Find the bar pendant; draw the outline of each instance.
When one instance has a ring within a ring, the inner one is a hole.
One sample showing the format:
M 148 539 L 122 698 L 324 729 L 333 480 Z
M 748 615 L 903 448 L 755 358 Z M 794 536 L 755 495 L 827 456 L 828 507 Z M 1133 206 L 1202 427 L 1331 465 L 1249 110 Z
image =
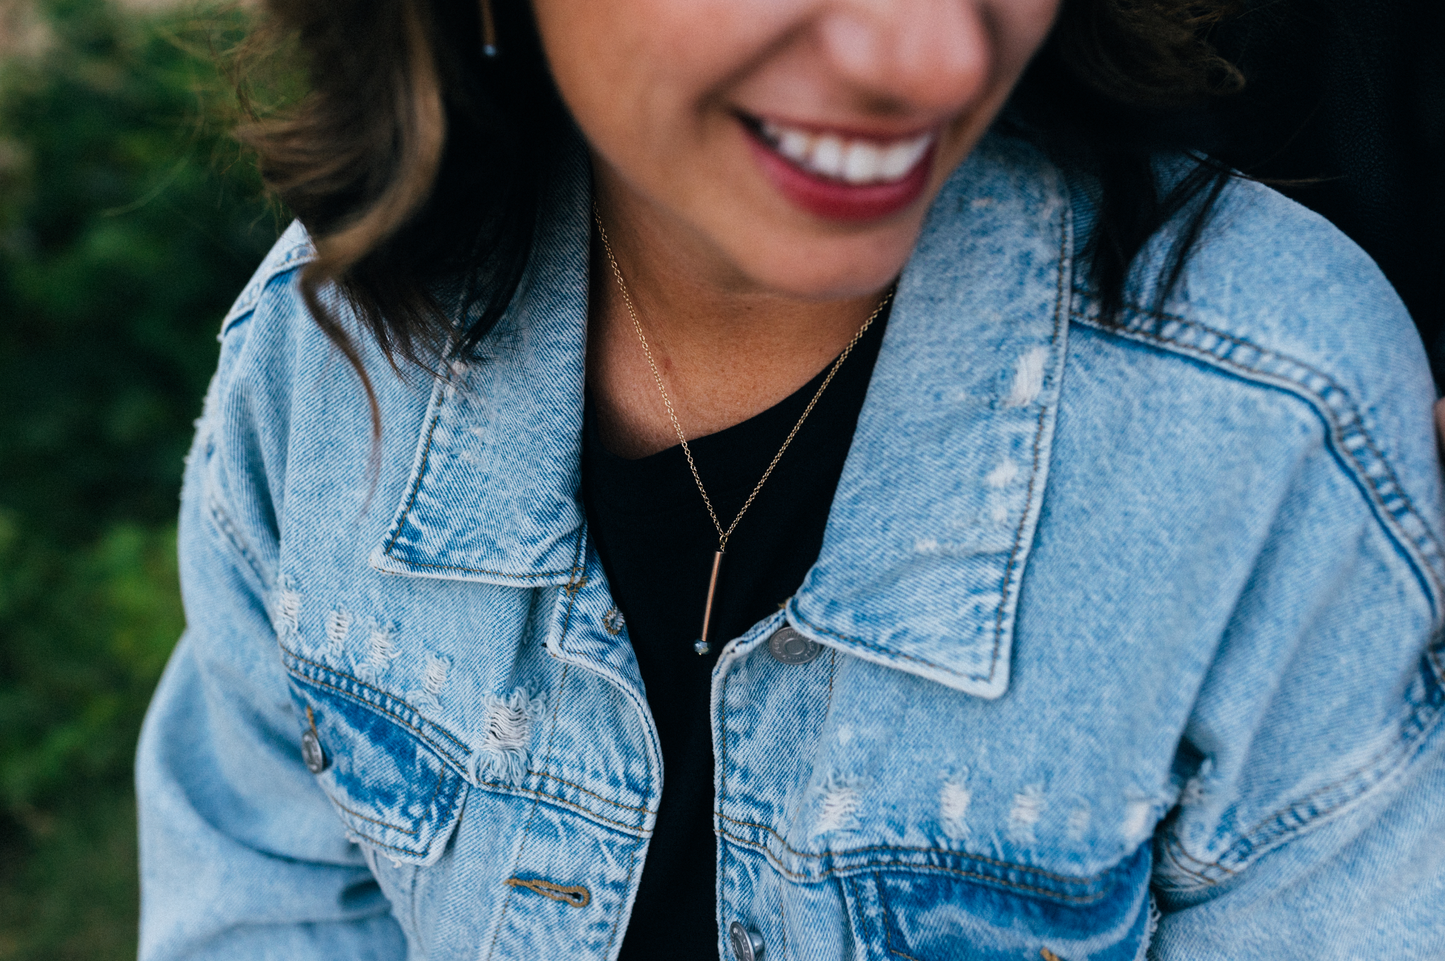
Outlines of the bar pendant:
M 705 605 L 700 639 L 694 645 L 695 651 L 700 655 L 707 655 L 711 650 L 710 636 L 713 609 L 724 552 L 720 550 L 715 553 L 711 571 Z

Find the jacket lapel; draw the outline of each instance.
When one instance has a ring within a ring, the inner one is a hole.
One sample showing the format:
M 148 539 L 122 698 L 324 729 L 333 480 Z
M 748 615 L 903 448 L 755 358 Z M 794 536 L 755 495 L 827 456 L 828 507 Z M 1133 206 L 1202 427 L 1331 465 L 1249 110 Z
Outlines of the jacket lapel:
M 575 150 L 552 180 L 554 189 L 540 216 L 531 260 L 511 306 L 482 344 L 480 359 L 453 363 L 434 388 L 417 450 L 411 480 L 386 537 L 369 558 L 373 567 L 384 572 L 517 586 L 563 584 L 574 578 L 583 513 L 576 494 L 579 489 L 589 230 L 589 177 L 585 155 Z
M 906 267 L 847 463 L 837 489 L 821 555 L 788 607 L 789 619 L 806 635 L 864 659 L 912 673 L 980 697 L 996 698 L 1006 691 L 1018 594 L 1044 491 L 1064 361 L 1072 252 L 1069 209 L 1061 178 L 1042 155 L 1015 140 L 987 139 L 951 179 L 931 212 L 918 247 Z

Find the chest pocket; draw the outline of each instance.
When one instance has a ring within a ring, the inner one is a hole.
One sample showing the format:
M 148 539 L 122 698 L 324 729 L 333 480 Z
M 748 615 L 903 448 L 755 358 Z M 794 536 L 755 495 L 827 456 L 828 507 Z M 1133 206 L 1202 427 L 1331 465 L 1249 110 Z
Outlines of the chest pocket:
M 469 749 L 453 736 L 427 720 L 404 701 L 341 672 L 283 649 L 283 659 L 302 722 L 301 741 L 303 758 L 354 838 L 373 846 L 396 862 L 434 864 L 441 856 L 459 820 L 468 785 L 461 773 Z
M 1130 961 L 1141 956 L 1150 931 L 1151 909 L 1148 894 L 1150 856 L 1146 845 L 1117 867 L 1093 878 L 1064 878 L 1026 868 L 996 864 L 946 873 L 935 871 L 882 871 L 844 879 L 844 890 L 870 959 L 925 961 L 1014 961 L 1025 958 L 1055 961 Z

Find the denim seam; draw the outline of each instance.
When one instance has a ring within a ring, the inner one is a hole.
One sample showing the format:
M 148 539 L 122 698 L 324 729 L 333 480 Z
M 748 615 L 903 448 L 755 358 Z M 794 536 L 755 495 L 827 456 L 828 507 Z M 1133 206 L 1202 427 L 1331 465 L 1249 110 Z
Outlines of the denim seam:
M 1202 861 L 1189 854 L 1183 847 L 1181 840 L 1170 831 L 1165 831 L 1162 836 L 1163 844 L 1162 855 L 1182 873 L 1198 880 L 1204 886 L 1212 885 L 1223 879 L 1213 877 L 1196 868 L 1182 862 L 1180 857 L 1206 870 L 1217 867 L 1231 875 L 1235 872 Z
M 1439 618 L 1439 595 L 1445 588 L 1435 564 L 1441 559 L 1440 546 L 1363 422 L 1364 417 L 1346 389 L 1329 375 L 1297 359 L 1193 320 L 1131 305 L 1136 320 L 1121 327 L 1112 327 L 1082 312 L 1073 312 L 1073 319 L 1110 334 L 1155 345 L 1254 377 L 1265 378 L 1299 396 L 1329 423 L 1329 443 L 1373 505 L 1377 519 L 1438 596 L 1431 599 Z M 1360 768 L 1261 819 L 1211 863 L 1182 852 L 1196 863 L 1232 874 L 1300 832 L 1350 805 L 1389 777 L 1398 767 L 1408 762 L 1411 750 L 1425 735 L 1439 713 L 1439 704 L 1417 704 L 1400 722 L 1416 728 L 1414 734 L 1383 749 Z M 1348 428 L 1333 402 L 1300 378 L 1283 371 L 1267 371 L 1140 325 L 1139 317 L 1174 323 L 1305 371 L 1324 382 L 1348 415 Z M 1401 504 L 1399 509 L 1414 519 L 1422 533 L 1413 537 L 1402 529 L 1380 486 L 1354 451 L 1345 446 L 1346 437 L 1358 436 Z M 1445 678 L 1435 644 L 1423 653 L 1436 676 Z M 1332 804 L 1316 809 L 1310 800 L 1337 791 L 1342 795 Z
M 1433 591 L 1432 606 L 1439 621 L 1445 586 L 1445 575 L 1435 568 L 1443 563 L 1441 547 L 1366 427 L 1364 417 L 1347 390 L 1326 373 L 1279 351 L 1268 349 L 1197 321 L 1158 311 L 1149 311 L 1130 305 L 1136 319 L 1120 327 L 1112 327 L 1082 312 L 1072 312 L 1072 318 L 1106 333 L 1159 345 L 1169 350 L 1257 378 L 1271 378 L 1274 386 L 1285 386 L 1312 406 L 1330 424 L 1331 447 L 1350 467 L 1349 471 L 1358 485 L 1367 490 L 1378 517 L 1409 558 L 1412 567 L 1418 567 Z M 1206 348 L 1198 347 L 1142 325 L 1139 318 L 1172 323 L 1205 333 L 1231 345 L 1247 349 L 1286 365 L 1291 365 L 1323 381 L 1337 397 L 1352 423 L 1348 428 L 1335 406 L 1323 393 L 1286 371 L 1267 371 Z M 1385 484 L 1392 487 L 1403 511 L 1418 523 L 1421 533 L 1417 538 L 1400 529 L 1396 514 L 1388 505 L 1380 482 L 1371 477 L 1364 462 L 1344 444 L 1349 436 L 1358 436 L 1374 461 L 1383 471 Z
M 550 766 L 551 754 L 557 727 L 556 719 L 559 706 L 566 688 L 571 665 L 565 661 L 557 687 L 552 697 L 547 737 L 542 757 L 543 769 Z M 531 827 L 541 803 L 541 792 L 528 792 L 534 795 L 523 829 L 516 856 L 509 876 L 516 876 L 526 849 Z M 488 961 L 494 956 L 514 890 L 510 886 L 501 908 L 493 938 L 487 953 Z M 576 596 L 576 591 L 567 591 L 568 599 L 559 644 L 565 641 Z M 576 580 L 582 545 L 582 533 L 579 529 L 570 578 Z M 439 404 L 437 418 L 433 419 L 426 442 L 428 456 L 433 429 L 441 411 Z M 419 488 L 424 469 L 418 472 L 417 488 Z
M 841 879 L 841 886 L 846 894 L 851 891 L 852 902 L 856 910 L 860 939 L 866 944 L 869 937 L 868 932 L 868 923 L 866 907 L 858 889 L 857 876 Z
M 875 871 L 879 868 L 898 868 L 920 873 L 939 872 L 955 875 L 1039 895 L 1050 899 L 1078 904 L 1094 903 L 1106 897 L 1107 891 L 1092 895 L 1071 895 L 974 872 L 934 865 L 919 865 L 903 861 L 877 861 L 849 869 L 849 873 Z M 818 880 L 800 872 L 793 871 L 781 863 L 770 851 L 746 839 L 730 834 L 726 830 L 718 832 L 724 837 L 763 853 L 778 871 L 790 879 L 799 880 Z M 840 876 L 833 869 L 826 870 L 821 877 Z
M 633 811 L 645 814 L 651 814 L 656 813 L 644 805 L 638 806 L 626 805 L 608 798 L 573 782 L 544 771 L 539 771 L 528 769 L 526 773 L 541 778 L 545 778 L 573 788 L 589 796 L 618 809 Z
M 624 898 L 619 907 L 613 923 L 604 955 L 610 956 L 612 947 L 616 940 L 618 932 L 621 928 L 621 923 L 626 912 L 626 899 Z M 639 840 L 630 846 L 628 870 L 625 883 L 627 891 L 631 889 L 633 876 L 636 866 L 636 858 L 638 847 L 643 843 Z
M 268 580 L 260 566 L 259 562 L 253 555 L 244 539 L 218 500 L 207 491 L 203 491 L 202 496 L 207 512 L 216 528 L 238 553 L 256 576 L 261 584 L 267 584 Z
M 233 328 L 258 308 L 268 286 L 280 276 L 314 259 L 314 252 L 309 244 L 298 244 L 271 264 L 264 276 L 255 279 L 244 288 L 236 303 L 223 319 L 220 332 L 223 337 Z
M 988 674 L 982 679 L 991 682 L 996 672 L 1004 633 L 1005 611 L 1009 602 L 1010 592 L 1014 587 L 1014 571 L 1022 546 L 1024 530 L 1028 522 L 1039 472 L 1043 436 L 1046 428 L 1048 405 L 1041 403 L 1032 446 L 1032 463 L 1024 504 L 1006 566 L 996 617 L 994 642 Z M 1064 327 L 1066 288 L 1065 280 L 1071 266 L 1069 236 L 1070 203 L 1066 202 L 1060 206 L 1058 273 L 1053 323 L 1049 342 L 1051 349 L 1057 349 L 1061 332 Z
M 1405 765 L 1423 740 L 1428 739 L 1432 726 L 1439 726 L 1440 704 L 1418 704 L 1401 719 L 1401 726 L 1414 726 L 1413 736 L 1404 737 L 1382 749 L 1364 765 L 1348 775 L 1315 790 L 1300 800 L 1284 806 L 1261 820 L 1213 862 L 1213 866 L 1229 871 L 1224 862 L 1229 861 L 1239 868 L 1250 862 L 1243 860 L 1255 852 L 1261 855 L 1281 842 L 1300 833 L 1304 828 L 1343 809 L 1363 797 Z M 1334 803 L 1316 809 L 1310 801 L 1335 792 L 1339 794 Z
M 415 827 L 408 829 L 392 823 L 374 818 L 352 809 L 333 799 L 337 807 L 348 814 L 384 828 L 390 829 L 415 838 L 420 836 L 420 827 Z M 438 776 L 431 793 L 422 803 L 426 808 L 430 808 L 440 792 L 446 768 L 443 766 L 442 770 L 438 772 Z M 417 822 L 425 821 L 424 817 Z
M 894 657 L 918 663 L 950 675 L 970 680 L 986 680 L 991 677 L 992 667 L 989 675 L 967 674 L 936 663 L 925 658 L 903 652 L 891 647 L 815 624 L 794 611 L 798 620 L 814 631 Z
M 414 723 L 391 710 L 389 703 L 376 704 L 351 691 L 330 682 L 327 677 L 337 680 L 346 681 L 372 692 L 387 702 L 395 702 L 421 717 L 419 713 L 406 701 L 350 675 L 309 659 L 278 643 L 279 647 L 284 654 L 297 661 L 311 666 L 319 676 L 311 676 L 301 669 L 288 665 L 284 665 L 289 673 L 300 680 L 330 688 L 362 705 L 370 707 L 398 722 L 435 749 L 447 760 L 453 760 L 451 751 L 434 741 L 429 734 Z M 471 756 L 471 748 L 440 725 L 423 719 L 425 723 L 453 743 L 464 758 Z
M 532 823 L 540 806 L 540 795 L 536 792 L 526 792 L 534 795 L 523 828 L 517 852 L 509 876 L 516 876 L 520 864 L 525 853 Z M 488 960 L 494 955 L 515 889 L 509 885 L 501 907 L 493 937 L 487 953 Z M 555 714 L 556 708 L 554 702 L 548 742 L 548 751 L 550 751 L 550 736 L 555 730 Z M 564 686 L 569 665 L 564 664 L 562 675 L 558 687 Z M 544 766 L 549 756 L 544 755 Z
M 785 905 L 786 899 L 782 885 L 780 885 L 778 891 L 778 909 L 782 944 L 781 945 L 780 957 L 787 958 L 788 954 L 788 939 L 786 911 Z
M 1180 849 L 1190 860 L 1206 869 L 1217 869 L 1228 874 L 1234 874 L 1304 831 L 1348 807 L 1365 796 L 1409 763 L 1412 755 L 1430 735 L 1432 727 L 1438 727 L 1441 716 L 1441 702 L 1445 693 L 1437 689 L 1430 701 L 1416 705 L 1400 719 L 1400 726 L 1414 729 L 1410 734 L 1383 748 L 1361 767 L 1262 818 L 1210 863 L 1184 852 L 1182 840 L 1173 837 Z M 1331 793 L 1339 794 L 1334 803 L 1316 808 L 1310 801 Z M 1211 884 L 1218 881 L 1186 868 L 1186 872 Z
M 448 391 L 452 389 L 449 383 L 443 382 L 436 388 L 444 394 L 437 402 L 435 410 L 427 426 L 420 463 L 401 514 L 396 519 L 382 547 L 382 553 L 386 556 L 412 566 L 436 570 L 445 570 L 502 577 L 520 581 L 527 581 L 569 574 L 568 570 L 553 570 L 520 574 L 467 567 L 459 565 L 434 564 L 399 558 L 392 551 L 406 524 L 430 465 L 430 455 L 436 427 L 442 416 Z M 570 573 L 576 575 L 575 561 Z
M 377 711 L 403 726 L 442 755 L 441 760 L 460 774 L 460 762 L 413 723 L 381 705 L 376 704 L 325 680 L 288 667 L 288 672 L 302 682 L 326 687 L 362 706 Z M 534 797 L 551 800 L 632 833 L 638 830 L 637 826 L 610 818 L 562 796 L 545 791 L 532 789 L 506 783 L 477 779 L 478 786 L 512 790 Z M 646 814 L 655 813 L 644 807 L 634 807 L 612 801 L 581 786 L 546 772 L 529 769 L 526 773 L 565 784 L 614 807 Z M 352 677 L 332 670 L 300 656 L 282 646 L 282 651 L 295 659 L 315 666 L 321 670 L 335 674 L 390 700 L 407 703 Z M 449 738 L 453 736 L 438 726 L 438 732 Z M 458 741 L 466 756 L 470 756 L 471 751 Z
M 621 830 L 630 836 L 637 837 L 646 836 L 646 832 L 639 826 L 610 818 L 576 802 L 555 794 L 502 782 L 486 781 L 478 781 L 478 786 L 498 789 L 501 793 L 511 793 L 528 796 L 533 799 L 555 804 Z
M 892 911 L 888 902 L 882 879 L 878 873 L 874 871 L 873 880 L 877 894 L 883 920 L 882 926 L 886 948 L 890 954 L 903 958 L 907 961 L 920 961 L 917 958 L 895 948 L 892 941 L 892 932 L 889 922 L 892 916 Z
M 428 736 L 413 723 L 386 709 L 381 705 L 373 705 L 355 693 L 328 683 L 323 678 L 328 677 L 349 683 L 366 690 L 385 700 L 408 710 L 449 740 L 458 749 L 466 755 L 471 753 L 471 747 L 437 723 L 426 719 L 414 706 L 404 699 L 366 682 L 352 675 L 306 657 L 278 643 L 282 653 L 297 661 L 312 667 L 320 677 L 312 677 L 299 669 L 287 668 L 291 673 L 305 680 L 313 680 L 354 698 L 360 703 L 375 706 L 423 737 Z M 446 748 L 438 748 L 444 752 Z
M 428 849 L 418 850 L 388 843 L 370 835 L 362 835 L 368 843 L 391 850 L 417 857 L 425 857 L 430 853 Z M 460 791 L 454 791 L 445 809 L 440 812 L 436 822 L 440 825 L 450 823 Z M 332 803 L 338 807 L 342 807 L 333 800 Z M 383 828 L 390 826 L 382 824 Z M 380 824 L 383 822 L 374 822 Z
M 941 848 L 888 845 L 877 845 L 854 848 L 843 851 L 828 849 L 815 853 L 797 850 L 773 829 L 765 825 L 720 815 L 722 819 L 742 827 L 752 827 L 765 832 L 775 838 L 780 846 L 793 856 L 814 859 L 845 857 L 853 854 L 873 852 L 891 852 L 925 854 L 937 854 L 960 858 L 999 868 L 1033 875 L 1067 884 L 1081 884 L 1092 883 L 1104 877 L 1111 869 L 1106 869 L 1093 875 L 1079 877 L 1059 874 L 1035 868 L 973 854 Z M 758 847 L 753 842 L 746 842 L 749 846 Z

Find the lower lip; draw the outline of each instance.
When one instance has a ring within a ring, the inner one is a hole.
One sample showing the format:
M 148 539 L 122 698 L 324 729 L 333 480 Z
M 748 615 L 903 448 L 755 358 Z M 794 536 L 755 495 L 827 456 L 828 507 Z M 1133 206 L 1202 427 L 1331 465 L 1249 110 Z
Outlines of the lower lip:
M 905 209 L 920 197 L 927 184 L 935 149 L 930 147 L 905 177 L 897 181 L 863 185 L 853 185 L 807 172 L 781 156 L 754 132 L 749 130 L 748 141 L 763 171 L 778 189 L 795 205 L 817 216 L 833 220 L 860 221 L 881 219 Z

